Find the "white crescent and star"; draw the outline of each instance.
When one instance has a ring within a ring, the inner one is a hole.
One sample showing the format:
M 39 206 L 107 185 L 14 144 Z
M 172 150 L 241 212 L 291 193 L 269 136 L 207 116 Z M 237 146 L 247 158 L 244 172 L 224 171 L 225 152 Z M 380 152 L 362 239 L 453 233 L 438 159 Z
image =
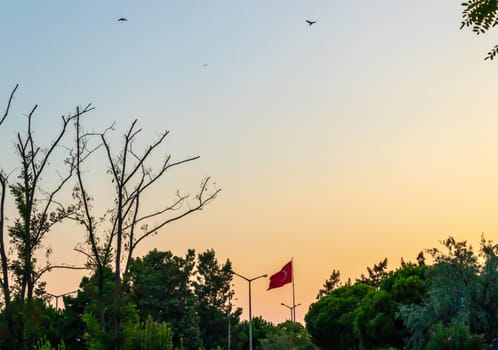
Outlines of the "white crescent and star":
M 287 275 L 288 275 L 287 271 L 285 269 L 280 271 L 282 272 L 280 273 L 283 273 L 283 278 L 281 278 L 281 281 L 285 281 L 287 279 Z

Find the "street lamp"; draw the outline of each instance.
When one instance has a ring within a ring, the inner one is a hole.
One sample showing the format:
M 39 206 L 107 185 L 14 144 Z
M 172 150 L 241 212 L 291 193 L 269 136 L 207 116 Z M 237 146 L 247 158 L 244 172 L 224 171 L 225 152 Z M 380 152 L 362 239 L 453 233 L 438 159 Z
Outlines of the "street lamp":
M 234 291 L 232 288 L 229 292 L 228 297 L 229 308 L 228 315 L 228 350 L 232 349 L 231 348 L 231 319 L 232 303 L 232 299 L 234 292 Z M 236 300 L 237 300 L 237 298 L 233 299 Z M 232 287 L 234 286 L 232 283 Z
M 293 310 L 292 306 L 289 306 L 284 303 L 281 303 L 282 306 L 284 306 L 290 310 L 290 320 L 293 321 Z
M 58 302 L 59 298 L 73 293 L 78 292 L 78 290 L 74 290 L 74 291 L 69 292 L 58 295 L 55 295 L 47 292 L 46 294 L 50 296 L 51 297 L 56 299 L 56 307 L 54 308 L 58 309 Z
M 293 322 L 295 322 L 295 308 L 301 305 L 300 303 L 293 306 L 286 305 L 285 303 L 281 303 L 282 306 L 284 306 L 290 310 L 291 318 L 290 320 Z
M 247 281 L 249 286 L 249 350 L 253 350 L 252 341 L 252 314 L 251 293 L 251 282 L 260 278 L 267 277 L 268 275 L 266 274 L 262 275 L 252 278 L 248 278 L 239 274 L 235 272 L 233 272 L 234 274 L 243 279 Z

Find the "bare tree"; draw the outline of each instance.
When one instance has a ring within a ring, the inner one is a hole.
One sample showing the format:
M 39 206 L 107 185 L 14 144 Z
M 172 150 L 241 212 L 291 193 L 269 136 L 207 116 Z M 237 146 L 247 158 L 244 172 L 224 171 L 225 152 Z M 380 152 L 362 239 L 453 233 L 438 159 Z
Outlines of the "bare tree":
M 102 298 L 104 269 L 113 261 L 115 289 L 113 299 L 118 305 L 121 299 L 123 278 L 126 278 L 134 251 L 140 242 L 163 229 L 167 225 L 197 211 L 201 210 L 216 197 L 220 189 L 207 190 L 211 183 L 209 176 L 201 181 L 200 188 L 192 202 L 188 194 L 182 194 L 178 191 L 176 197 L 167 205 L 152 212 L 144 212 L 140 205 L 144 195 L 152 190 L 161 178 L 171 169 L 196 160 L 198 156 L 190 157 L 177 161 L 172 161 L 171 156 L 167 155 L 155 171 L 148 165 L 154 152 L 158 151 L 169 132 L 162 132 L 157 140 L 149 145 L 140 153 L 135 151 L 134 146 L 137 136 L 142 130 L 136 126 L 137 120 L 133 121 L 123 138 L 123 145 L 118 154 L 114 154 L 106 134 L 109 129 L 100 134 L 100 144 L 90 148 L 89 138 L 97 134 L 82 132 L 78 114 L 76 112 L 76 133 L 77 137 L 76 154 L 76 172 L 78 183 L 74 193 L 82 204 L 82 209 L 77 218 L 84 226 L 87 232 L 88 249 L 76 248 L 87 256 L 96 269 L 99 290 L 98 295 Z M 103 147 L 109 168 L 107 171 L 111 176 L 114 192 L 113 206 L 108 213 L 109 229 L 105 235 L 97 231 L 99 221 L 92 215 L 91 198 L 86 188 L 86 184 L 83 174 L 82 162 L 99 148 Z M 102 299 L 97 302 L 100 307 L 99 314 L 102 330 L 105 331 L 105 324 Z M 119 312 L 114 318 L 114 335 L 119 334 L 121 327 Z
M 40 280 L 44 273 L 55 268 L 63 268 L 78 269 L 83 268 L 64 264 L 54 265 L 49 260 L 51 249 L 45 251 L 46 262 L 44 267 L 37 266 L 38 252 L 43 246 L 44 238 L 54 225 L 73 213 L 77 207 L 73 205 L 65 205 L 57 201 L 57 197 L 62 194 L 63 189 L 73 175 L 75 167 L 75 156 L 63 144 L 64 137 L 75 116 L 70 115 L 61 117 L 62 123 L 48 147 L 41 147 L 34 137 L 33 118 L 38 106 L 36 104 L 26 117 L 26 131 L 16 133 L 15 148 L 20 166 L 9 174 L 16 173 L 16 180 L 9 179 L 9 175 L 1 168 L 0 173 L 0 259 L 2 271 L 0 281 L 6 308 L 13 302 L 14 294 L 21 311 L 17 311 L 20 316 L 15 326 L 10 312 L 6 313 L 8 331 L 13 332 L 13 343 L 15 348 L 34 348 L 36 333 L 32 323 L 36 307 L 32 302 L 35 296 L 43 297 L 44 285 Z M 5 202 L 8 190 L 14 200 L 17 214 L 7 229 L 5 223 Z M 13 98 L 18 86 L 17 84 L 11 93 L 5 113 L 0 118 L 0 126 L 4 123 L 8 115 Z M 60 174 L 56 168 L 56 177 L 51 172 L 55 168 L 49 164 L 60 160 L 66 169 Z M 44 176 L 51 178 L 47 186 L 52 188 L 47 190 L 42 182 Z M 10 251 L 13 256 L 9 258 L 7 254 L 6 239 L 10 239 Z M 89 106 L 79 113 L 83 114 L 93 109 Z M 62 156 L 57 151 L 61 149 L 68 154 Z
M 10 302 L 10 295 L 9 272 L 7 253 L 5 241 L 5 203 L 7 187 L 7 174 L 0 167 L 0 239 L 0 261 L 1 267 L 0 286 L 2 289 L 4 302 L 6 307 Z M 0 127 L 8 116 L 13 98 L 18 87 L 17 83 L 10 95 L 5 112 L 0 120 Z
M 21 166 L 18 181 L 10 186 L 10 190 L 15 200 L 19 216 L 9 230 L 10 237 L 18 257 L 12 263 L 17 280 L 20 301 L 32 300 L 35 285 L 43 273 L 56 267 L 49 264 L 37 272 L 35 266 L 36 259 L 34 256 L 36 251 L 41 248 L 43 239 L 54 225 L 70 215 L 76 208 L 71 205 L 65 206 L 56 201 L 56 197 L 71 178 L 75 167 L 75 157 L 70 155 L 63 161 L 67 169 L 65 174 L 58 173 L 59 178 L 55 182 L 54 187 L 47 191 L 41 188 L 41 179 L 55 151 L 61 144 L 63 137 L 68 129 L 68 125 L 75 119 L 75 115 L 61 116 L 62 125 L 51 144 L 46 149 L 42 149 L 34 140 L 32 120 L 38 105 L 35 105 L 27 117 L 27 129 L 24 135 L 17 133 L 16 149 L 20 159 Z M 79 115 L 90 111 L 94 108 L 87 106 Z M 69 266 L 57 265 L 57 267 L 64 267 L 73 268 Z

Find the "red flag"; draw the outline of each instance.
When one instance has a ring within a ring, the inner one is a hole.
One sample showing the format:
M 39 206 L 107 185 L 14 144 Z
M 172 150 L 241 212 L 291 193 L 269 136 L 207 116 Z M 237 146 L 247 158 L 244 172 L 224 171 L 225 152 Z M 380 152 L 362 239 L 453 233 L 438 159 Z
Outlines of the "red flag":
M 278 272 L 270 276 L 270 284 L 267 290 L 274 288 L 282 287 L 284 285 L 292 282 L 292 260 L 291 260 Z

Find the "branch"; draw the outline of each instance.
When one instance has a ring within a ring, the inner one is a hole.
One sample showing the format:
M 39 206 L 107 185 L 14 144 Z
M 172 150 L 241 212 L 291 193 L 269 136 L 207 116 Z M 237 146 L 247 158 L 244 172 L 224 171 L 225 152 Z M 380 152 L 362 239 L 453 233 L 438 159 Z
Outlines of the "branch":
M 46 272 L 50 272 L 53 269 L 62 269 L 81 270 L 89 270 L 89 268 L 87 267 L 82 267 L 66 265 L 48 265 L 36 273 L 36 275 L 33 281 L 34 282 L 38 281 L 41 276 Z
M 78 249 L 78 245 L 74 247 L 73 250 L 75 250 L 75 251 L 80 253 L 86 256 L 89 260 L 94 261 L 93 255 L 92 257 L 90 254 L 79 248 Z
M 47 214 L 50 207 L 55 201 L 54 198 L 55 196 L 63 187 L 72 176 L 73 174 L 73 165 L 71 165 L 69 173 L 65 178 L 62 178 L 60 182 L 56 188 L 50 193 L 45 206 L 42 212 L 42 218 L 45 218 L 46 222 L 48 219 Z M 44 231 L 48 231 L 58 220 L 52 223 L 48 223 L 47 228 L 43 229 L 43 223 L 40 223 L 38 230 L 35 236 L 35 241 L 39 239 L 43 235 Z M 69 213 L 65 213 L 67 214 L 59 219 L 62 219 L 70 214 Z M 56 202 L 56 204 L 62 205 Z M 64 206 L 62 210 L 65 210 Z M 74 160 L 73 163 L 74 165 Z
M 129 270 L 130 265 L 133 253 L 133 242 L 135 229 L 135 225 L 132 224 L 131 227 L 129 237 L 129 244 L 128 255 L 126 261 L 125 269 L 124 271 L 124 275 L 127 275 Z M 138 214 L 140 201 L 139 202 L 140 197 L 137 195 L 136 197 L 133 216 L 132 223 L 136 223 L 137 221 Z M 123 228 L 124 231 L 128 228 Z
M 129 225 L 123 228 L 126 230 L 145 220 L 162 214 L 166 212 L 171 210 L 171 211 L 179 209 L 181 207 L 181 203 L 188 198 L 188 194 L 183 196 L 179 196 L 179 198 L 171 205 L 161 210 L 151 214 L 146 215 L 135 220 Z
M 155 176 L 151 177 L 147 183 L 141 187 L 139 189 L 138 187 L 130 194 L 130 198 L 132 198 L 137 195 L 138 195 L 143 192 L 157 180 L 169 169 L 176 166 L 189 162 L 199 159 L 201 157 L 197 156 L 193 157 L 182 160 L 174 163 L 168 164 L 170 159 L 169 155 L 166 160 L 165 160 L 161 169 Z
M 75 125 L 76 129 L 76 173 L 80 191 L 81 199 L 83 205 L 84 219 L 79 220 L 86 226 L 88 237 L 97 267 L 100 270 L 104 268 L 104 264 L 101 260 L 97 245 L 97 239 L 94 230 L 94 220 L 90 212 L 90 207 L 81 172 L 82 152 L 82 146 L 84 152 L 85 140 L 83 136 L 81 136 L 80 118 L 81 114 L 79 108 L 76 109 L 76 121 Z
M 166 225 L 170 223 L 178 220 L 192 213 L 200 210 L 207 204 L 215 198 L 217 194 L 222 190 L 218 189 L 206 198 L 203 198 L 203 192 L 205 192 L 207 184 L 211 177 L 207 177 L 201 185 L 201 191 L 198 196 L 198 204 L 194 207 L 177 216 L 164 221 L 160 224 L 154 227 L 153 229 L 149 230 L 134 242 L 131 248 L 134 249 L 138 244 L 141 241 Z
M 0 125 L 3 123 L 7 116 L 9 112 L 11 104 L 12 101 L 15 93 L 19 85 L 20 84 L 16 84 L 15 88 L 12 91 L 10 95 L 6 109 L 4 113 L 4 114 L 0 120 Z
M 154 149 L 158 147 L 169 133 L 170 132 L 166 131 L 161 136 L 155 143 L 149 146 L 147 150 L 136 165 L 135 167 L 129 175 L 123 181 L 123 185 L 125 185 L 141 167 L 142 165 Z
M 77 114 L 73 116 L 69 115 L 67 118 L 62 116 L 63 125 L 62 129 L 56 139 L 50 147 L 39 165 L 38 174 L 35 174 L 35 180 L 43 170 L 51 154 L 58 144 L 64 135 L 68 125 L 72 120 L 78 118 L 82 115 L 94 109 L 89 103 L 81 112 L 78 106 L 77 110 Z M 36 179 L 34 182 L 36 183 Z

